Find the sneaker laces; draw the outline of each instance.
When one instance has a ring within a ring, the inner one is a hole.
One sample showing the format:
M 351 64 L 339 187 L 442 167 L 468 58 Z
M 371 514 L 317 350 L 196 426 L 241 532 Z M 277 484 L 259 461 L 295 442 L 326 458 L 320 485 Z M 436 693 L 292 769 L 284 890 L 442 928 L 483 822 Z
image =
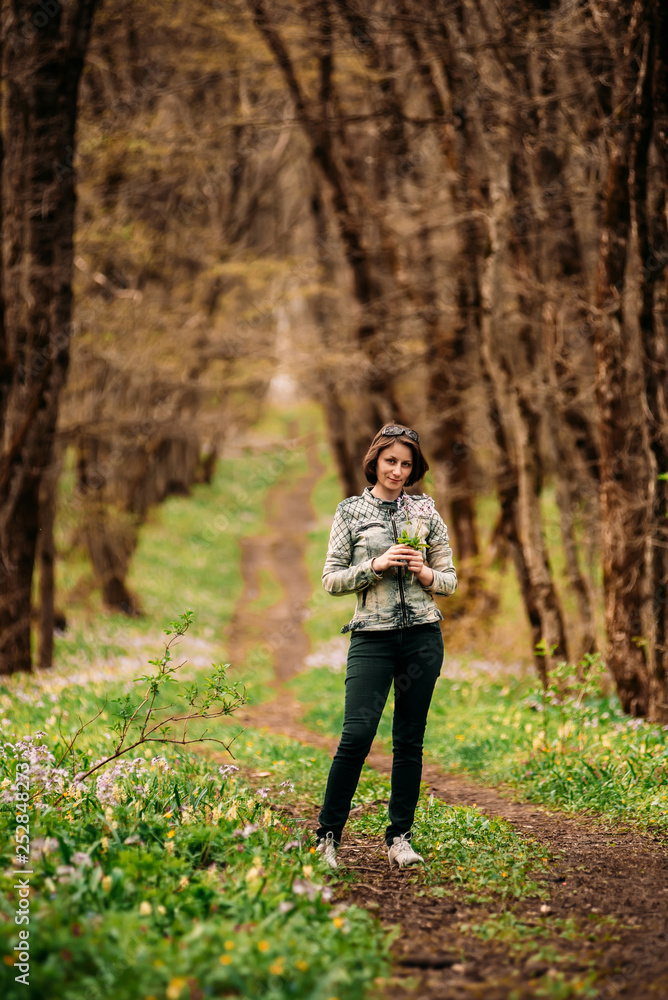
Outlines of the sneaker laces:
M 388 850 L 388 856 L 391 866 L 394 860 L 399 867 L 403 867 L 403 862 L 407 860 L 423 861 L 422 856 L 417 853 L 412 846 L 409 839 L 410 834 L 406 833 L 394 838 L 393 843 Z
M 405 833 L 393 839 L 393 845 L 391 845 L 397 853 L 402 853 L 407 850 L 409 850 L 413 853 L 415 853 L 408 838 L 410 835 Z
M 338 867 L 336 860 L 336 853 L 337 847 L 334 840 L 334 836 L 332 831 L 328 831 L 324 839 L 321 838 L 316 848 L 321 852 L 323 858 L 330 866 L 334 868 Z

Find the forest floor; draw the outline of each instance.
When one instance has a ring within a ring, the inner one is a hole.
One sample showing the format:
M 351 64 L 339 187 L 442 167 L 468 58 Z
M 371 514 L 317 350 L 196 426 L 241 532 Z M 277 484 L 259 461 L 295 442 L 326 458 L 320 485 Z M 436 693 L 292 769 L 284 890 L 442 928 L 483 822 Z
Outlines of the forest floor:
M 416 870 L 390 870 L 382 840 L 347 833 L 339 852 L 340 866 L 360 878 L 337 887 L 337 899 L 372 909 L 384 926 L 402 928 L 393 943 L 394 975 L 381 994 L 389 998 L 483 998 L 489 1000 L 519 1000 L 528 996 L 571 996 L 566 982 L 560 994 L 557 974 L 548 994 L 535 983 L 551 970 L 551 954 L 571 955 L 570 974 L 596 975 L 594 983 L 599 998 L 668 998 L 668 851 L 665 844 L 626 825 L 561 812 L 513 799 L 513 789 L 485 787 L 426 764 L 422 776 L 430 793 L 452 805 L 475 806 L 481 813 L 506 819 L 520 835 L 539 840 L 556 859 L 550 874 L 550 898 L 511 901 L 514 926 L 525 930 L 525 947 L 510 946 L 499 928 L 499 917 L 511 904 L 475 901 L 454 887 L 443 897 L 426 893 Z M 234 662 L 243 662 L 245 650 L 256 645 L 260 634 L 267 638 L 273 656 L 275 697 L 262 705 L 247 707 L 236 718 L 242 723 L 334 752 L 337 741 L 306 727 L 300 718 L 301 707 L 286 684 L 304 662 L 310 644 L 301 624 L 310 588 L 304 560 L 304 527 L 315 517 L 308 498 L 321 469 L 314 446 L 308 448 L 309 472 L 290 484 L 280 480 L 267 494 L 265 534 L 244 538 L 242 569 L 244 587 L 228 633 Z M 245 611 L 257 594 L 259 568 L 267 569 L 281 585 L 280 599 L 260 618 Z M 614 918 L 614 930 L 606 943 L 583 934 L 564 936 L 564 925 L 581 926 Z M 391 771 L 391 756 L 374 748 L 368 759 L 369 766 L 386 775 Z M 474 926 L 479 933 L 467 933 L 461 928 Z

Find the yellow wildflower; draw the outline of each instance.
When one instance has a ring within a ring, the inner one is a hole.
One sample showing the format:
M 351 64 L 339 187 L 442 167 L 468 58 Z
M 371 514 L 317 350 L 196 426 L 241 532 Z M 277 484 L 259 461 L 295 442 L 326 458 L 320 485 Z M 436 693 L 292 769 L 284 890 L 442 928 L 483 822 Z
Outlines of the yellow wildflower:
M 224 943 L 224 948 L 229 951 L 234 950 L 235 946 L 235 942 L 228 940 L 227 939 Z
M 187 986 L 187 979 L 180 977 L 175 977 L 170 982 L 166 990 L 166 994 L 167 1000 L 178 1000 L 184 987 Z
M 109 875 L 107 875 L 102 878 L 101 883 L 103 890 L 107 892 L 111 890 L 112 884 L 112 877 Z
M 140 903 L 139 907 L 139 911 L 140 915 L 144 916 L 151 915 L 152 911 L 151 904 L 145 900 Z
M 266 953 L 270 948 L 269 942 L 265 940 L 261 940 L 257 946 L 262 953 Z
M 224 954 L 220 956 L 219 960 L 221 964 L 226 965 L 230 965 L 232 962 L 232 957 L 226 954 Z

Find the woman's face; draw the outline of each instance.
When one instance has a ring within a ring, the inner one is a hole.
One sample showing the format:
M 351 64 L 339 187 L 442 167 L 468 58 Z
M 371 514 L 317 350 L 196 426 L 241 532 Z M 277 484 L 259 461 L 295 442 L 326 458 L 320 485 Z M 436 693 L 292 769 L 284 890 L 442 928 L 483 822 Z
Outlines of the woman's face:
M 376 474 L 379 485 L 391 492 L 399 493 L 409 477 L 413 467 L 413 457 L 411 448 L 403 443 L 395 442 L 379 453 L 376 464 Z

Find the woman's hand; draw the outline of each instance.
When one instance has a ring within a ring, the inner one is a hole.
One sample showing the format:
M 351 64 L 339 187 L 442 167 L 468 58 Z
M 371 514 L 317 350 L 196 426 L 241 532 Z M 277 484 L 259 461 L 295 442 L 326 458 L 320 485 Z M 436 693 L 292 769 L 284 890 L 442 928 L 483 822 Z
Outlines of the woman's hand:
M 395 544 L 383 553 L 372 560 L 372 569 L 379 574 L 394 566 L 403 566 L 408 573 L 412 573 L 424 586 L 429 586 L 433 580 L 433 571 L 425 564 L 422 551 L 403 544 Z

